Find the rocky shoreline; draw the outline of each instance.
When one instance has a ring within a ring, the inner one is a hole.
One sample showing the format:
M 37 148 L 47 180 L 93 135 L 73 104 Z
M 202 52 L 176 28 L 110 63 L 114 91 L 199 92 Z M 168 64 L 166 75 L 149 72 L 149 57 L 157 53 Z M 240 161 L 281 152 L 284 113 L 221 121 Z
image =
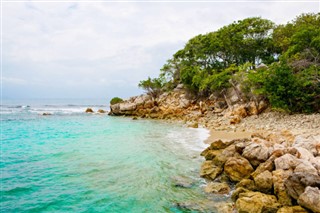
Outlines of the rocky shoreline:
M 208 193 L 229 194 L 234 202 L 234 205 L 224 205 L 222 212 L 277 212 L 281 213 L 298 212 L 320 212 L 320 114 L 303 115 L 305 114 L 290 115 L 283 113 L 273 112 L 268 109 L 268 104 L 263 100 L 243 103 L 236 95 L 232 93 L 222 101 L 211 97 L 205 100 L 197 100 L 190 96 L 182 89 L 176 88 L 174 92 L 161 94 L 157 99 L 147 95 L 141 95 L 111 106 L 110 115 L 116 115 L 133 116 L 134 119 L 145 118 L 163 119 L 184 122 L 187 126 L 196 128 L 200 125 L 212 131 L 210 138 L 206 142 L 210 146 L 200 154 L 206 159 L 201 168 L 200 176 L 206 179 L 207 185 L 204 190 Z M 229 187 L 235 185 L 234 189 Z

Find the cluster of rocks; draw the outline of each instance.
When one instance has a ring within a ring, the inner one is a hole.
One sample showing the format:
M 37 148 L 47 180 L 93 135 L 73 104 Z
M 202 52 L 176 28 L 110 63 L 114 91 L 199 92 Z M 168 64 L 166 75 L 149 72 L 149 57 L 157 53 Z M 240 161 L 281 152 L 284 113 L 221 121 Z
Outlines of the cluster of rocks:
M 88 108 L 84 111 L 87 113 L 94 113 L 94 110 L 92 108 Z M 102 114 L 106 113 L 106 111 L 102 109 L 98 109 L 97 112 L 98 113 Z
M 235 203 L 235 207 L 238 212 L 276 212 L 280 213 L 295 212 L 320 212 L 320 138 L 315 136 L 307 138 L 301 137 L 295 137 L 287 131 L 277 135 L 273 134 L 269 135 L 255 134 L 249 139 L 226 141 L 217 140 L 212 143 L 201 154 L 206 159 L 201 168 L 200 176 L 204 178 L 208 181 L 205 191 L 209 193 L 229 194 L 232 190 L 231 197 Z

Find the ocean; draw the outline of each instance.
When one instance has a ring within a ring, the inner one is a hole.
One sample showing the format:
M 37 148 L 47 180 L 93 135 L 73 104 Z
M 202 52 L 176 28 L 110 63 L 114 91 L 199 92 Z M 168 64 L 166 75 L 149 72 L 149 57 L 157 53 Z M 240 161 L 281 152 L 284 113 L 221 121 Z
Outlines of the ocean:
M 199 170 L 203 159 L 199 154 L 206 146 L 203 142 L 208 136 L 208 130 L 200 128 L 196 129 L 188 128 L 180 124 L 174 124 L 162 121 L 143 119 L 134 120 L 126 117 L 112 117 L 105 114 L 89 114 L 83 113 L 87 107 L 91 107 L 95 110 L 100 109 L 108 110 L 107 104 L 100 100 L 43 100 L 3 101 L 1 108 L 1 212 L 138 212 L 190 212 L 179 207 L 178 203 L 188 202 L 208 197 L 202 190 L 205 182 L 199 175 Z M 188 182 L 187 187 L 182 187 L 178 183 L 181 179 Z M 51 113 L 44 117 L 42 113 Z

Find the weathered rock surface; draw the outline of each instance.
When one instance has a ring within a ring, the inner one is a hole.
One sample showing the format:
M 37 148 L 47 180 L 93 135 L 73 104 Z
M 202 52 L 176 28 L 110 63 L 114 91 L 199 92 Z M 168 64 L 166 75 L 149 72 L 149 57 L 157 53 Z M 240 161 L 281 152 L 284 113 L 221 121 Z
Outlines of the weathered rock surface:
M 292 204 L 292 199 L 288 193 L 285 187 L 285 183 L 284 183 L 287 179 L 292 173 L 291 171 L 287 171 L 280 169 L 272 172 L 272 174 L 274 193 L 277 197 L 280 204 L 284 206 L 291 206 Z
M 307 211 L 303 208 L 300 206 L 286 206 L 281 208 L 276 212 L 279 213 L 308 213 L 308 211 Z
M 243 179 L 243 178 L 247 178 L 251 176 L 250 175 L 254 170 L 248 160 L 242 157 L 238 156 L 239 157 L 232 157 L 227 160 L 224 166 L 224 171 L 227 176 L 233 181 L 239 181 Z
M 311 187 L 309 186 L 305 189 L 304 193 L 301 194 L 298 199 L 298 204 L 304 207 L 313 211 L 313 212 L 320 213 L 320 192 L 319 188 L 315 187 Z
M 213 180 L 222 172 L 222 168 L 215 165 L 214 165 L 212 161 L 205 161 L 202 165 L 201 167 L 200 174 L 201 177 L 211 180 Z
M 267 146 L 263 144 L 252 143 L 248 145 L 247 145 L 243 151 L 242 156 L 249 160 L 250 162 L 253 166 L 257 166 L 262 162 L 266 161 L 268 159 L 269 155 L 269 150 Z
M 84 111 L 87 113 L 93 113 L 94 111 L 90 108 L 88 108 Z
M 277 211 L 280 206 L 280 205 L 277 201 L 276 197 L 273 195 L 268 195 L 258 192 L 247 192 L 239 194 L 239 198 L 236 202 L 236 207 L 239 213 L 254 213 L 277 212 Z
M 286 179 L 284 183 L 286 190 L 291 197 L 297 200 L 301 194 L 305 191 L 306 186 L 320 187 L 320 176 L 312 174 L 304 173 L 293 173 Z
M 271 172 L 267 170 L 257 175 L 254 179 L 255 185 L 256 187 L 259 191 L 267 193 L 270 192 L 273 186 L 273 177 Z
M 209 183 L 208 183 L 204 190 L 207 193 L 224 194 L 228 194 L 230 192 L 230 188 L 228 184 L 227 183 L 211 182 Z

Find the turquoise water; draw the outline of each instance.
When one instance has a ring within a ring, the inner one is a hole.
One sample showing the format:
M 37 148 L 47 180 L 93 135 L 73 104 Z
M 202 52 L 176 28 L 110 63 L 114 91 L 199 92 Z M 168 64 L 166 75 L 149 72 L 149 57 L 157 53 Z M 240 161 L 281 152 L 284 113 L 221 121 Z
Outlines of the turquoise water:
M 203 141 L 207 136 L 207 131 L 202 129 L 192 129 L 177 125 L 151 120 L 133 120 L 128 118 L 82 113 L 87 106 L 70 104 L 23 106 L 9 104 L 2 105 L 1 118 L 1 212 L 185 212 L 174 204 L 178 202 L 184 202 L 205 197 L 201 188 L 204 182 L 199 176 L 199 169 L 203 159 L 199 157 L 200 151 L 205 147 Z M 174 179 L 181 176 L 192 180 L 193 184 L 190 188 L 176 187 Z M 42 112 L 51 112 L 52 116 L 41 116 Z M 107 107 L 103 105 L 95 105 L 94 109 L 100 108 Z

